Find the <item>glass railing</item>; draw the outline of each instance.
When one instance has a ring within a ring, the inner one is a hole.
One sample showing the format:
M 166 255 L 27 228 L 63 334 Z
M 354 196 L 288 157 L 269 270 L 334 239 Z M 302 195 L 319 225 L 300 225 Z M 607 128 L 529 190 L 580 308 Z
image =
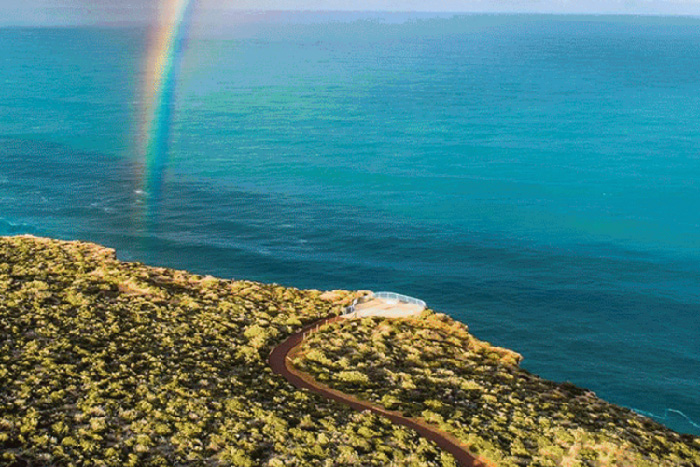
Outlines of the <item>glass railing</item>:
M 374 298 L 380 299 L 392 302 L 401 303 L 414 304 L 424 308 L 428 307 L 424 301 L 408 296 L 392 292 L 375 292 L 368 296 L 360 297 L 359 299 L 355 299 L 351 305 L 346 307 L 343 315 L 349 315 L 355 312 L 357 304 L 368 300 L 367 298 L 373 299 Z
M 405 303 L 414 304 L 424 307 L 427 306 L 425 302 L 421 300 L 408 296 L 391 292 L 376 292 L 372 295 L 377 298 L 388 300 L 392 300 Z

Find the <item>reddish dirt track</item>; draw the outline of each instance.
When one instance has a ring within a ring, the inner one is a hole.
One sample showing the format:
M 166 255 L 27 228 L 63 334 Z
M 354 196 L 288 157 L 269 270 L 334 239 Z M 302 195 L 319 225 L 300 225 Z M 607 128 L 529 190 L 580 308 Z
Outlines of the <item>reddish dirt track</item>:
M 358 411 L 368 410 L 387 418 L 394 423 L 413 429 L 421 435 L 452 455 L 460 466 L 467 467 L 493 467 L 493 464 L 474 457 L 451 435 L 440 431 L 434 427 L 421 423 L 414 419 L 404 417 L 397 413 L 389 411 L 336 390 L 319 385 L 312 377 L 301 372 L 287 362 L 287 358 L 296 352 L 303 339 L 303 334 L 311 331 L 318 326 L 338 321 L 343 318 L 334 317 L 322 319 L 307 326 L 297 333 L 291 336 L 272 350 L 269 359 L 269 363 L 274 373 L 282 375 L 296 388 L 308 390 L 324 397 L 344 404 Z

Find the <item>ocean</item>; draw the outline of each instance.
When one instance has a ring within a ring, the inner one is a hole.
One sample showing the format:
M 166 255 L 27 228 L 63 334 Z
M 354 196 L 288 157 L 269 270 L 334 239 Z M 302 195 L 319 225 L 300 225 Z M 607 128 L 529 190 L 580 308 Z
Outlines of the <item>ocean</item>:
M 147 27 L 0 28 L 0 236 L 24 233 L 97 242 L 117 249 L 119 258 L 229 278 L 258 280 L 303 288 L 389 290 L 415 296 L 466 324 L 477 337 L 522 353 L 526 369 L 543 377 L 587 387 L 602 398 L 637 410 L 679 431 L 700 434 L 700 18 L 494 15 L 295 14 L 253 15 L 231 22 L 195 13 L 176 73 L 165 154 L 159 164 L 148 166 L 139 145 Z

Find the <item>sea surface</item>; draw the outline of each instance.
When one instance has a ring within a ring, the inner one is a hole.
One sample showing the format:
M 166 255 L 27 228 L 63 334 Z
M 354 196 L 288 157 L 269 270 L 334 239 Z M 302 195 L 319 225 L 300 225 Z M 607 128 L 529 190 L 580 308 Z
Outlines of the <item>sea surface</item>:
M 682 432 L 700 434 L 700 19 L 623 17 L 394 15 L 260 15 L 231 21 L 195 12 L 176 79 L 167 151 L 161 163 L 149 166 L 137 141 L 143 136 L 140 109 L 150 93 L 143 87 L 148 27 L 0 28 L 0 235 L 29 233 L 98 242 L 117 249 L 120 258 L 231 278 L 244 278 L 306 288 L 391 290 L 423 298 L 432 307 L 468 324 L 475 336 L 524 354 L 523 367 L 548 379 L 572 381 L 615 403 L 630 407 Z

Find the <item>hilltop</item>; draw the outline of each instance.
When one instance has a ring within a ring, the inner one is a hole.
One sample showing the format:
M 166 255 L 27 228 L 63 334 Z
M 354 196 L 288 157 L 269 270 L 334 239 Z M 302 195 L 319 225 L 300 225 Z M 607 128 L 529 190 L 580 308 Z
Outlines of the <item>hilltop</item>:
M 369 413 L 359 413 L 311 393 L 298 390 L 270 370 L 266 360 L 273 347 L 311 322 L 337 314 L 357 296 L 357 292 L 304 290 L 248 281 L 228 280 L 118 260 L 114 251 L 97 245 L 24 236 L 0 238 L 0 465 L 143 465 L 324 466 L 363 465 L 452 466 L 455 459 L 415 433 Z M 476 340 L 464 325 L 428 310 L 416 318 L 391 320 L 375 318 L 340 322 L 321 329 L 305 342 L 294 363 L 319 382 L 413 417 L 420 417 L 463 439 L 475 452 L 507 465 L 700 465 L 700 439 L 678 434 L 629 411 L 602 401 L 586 390 L 541 379 L 519 368 L 520 355 Z
M 339 311 L 344 299 L 352 300 L 350 292 L 324 293 L 245 281 L 229 281 L 117 260 L 114 251 L 92 244 L 24 237 L 0 238 L 0 465 L 189 465 L 280 466 L 384 465 L 395 460 L 399 465 L 442 465 L 442 453 L 412 432 L 367 414 L 360 414 L 295 389 L 270 371 L 265 359 L 275 343 L 304 324 Z

